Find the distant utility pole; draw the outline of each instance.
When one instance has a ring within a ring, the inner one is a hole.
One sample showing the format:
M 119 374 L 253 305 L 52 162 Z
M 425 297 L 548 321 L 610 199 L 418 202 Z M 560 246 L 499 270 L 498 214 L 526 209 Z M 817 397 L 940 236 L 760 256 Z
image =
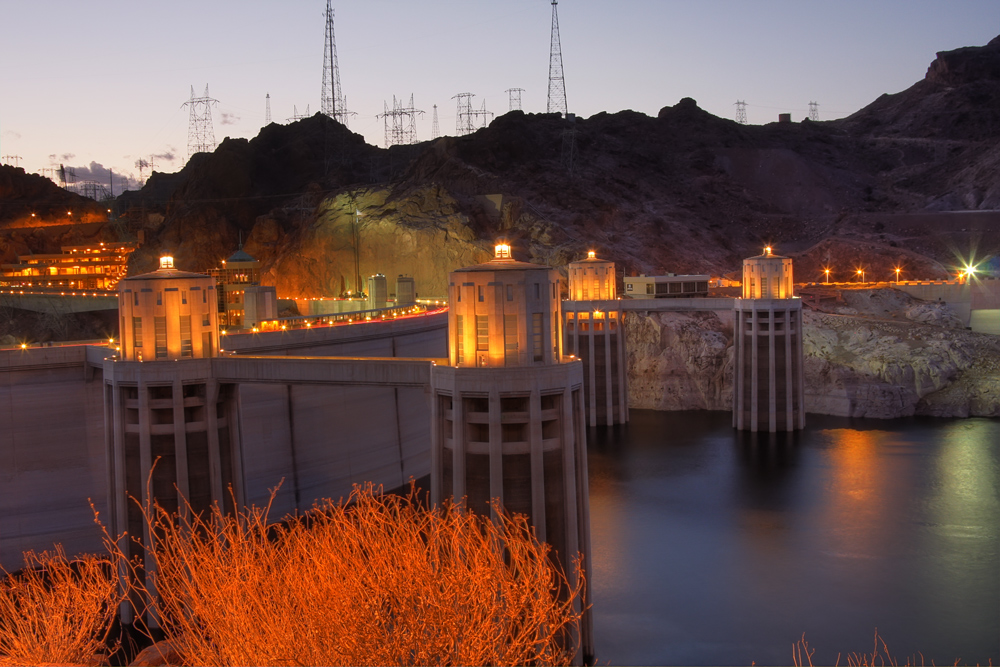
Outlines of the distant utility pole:
M 423 114 L 424 111 L 415 109 L 413 93 L 408 106 L 404 107 L 402 101 L 393 96 L 393 109 L 389 109 L 388 105 L 384 101 L 384 113 L 375 117 L 384 119 L 385 127 L 385 146 L 413 144 L 417 143 L 416 120 L 416 114 Z
M 338 57 L 334 29 L 334 11 L 331 4 L 331 0 L 327 0 L 325 16 L 325 38 L 323 78 L 321 96 L 321 112 L 326 115 L 336 120 L 346 127 L 350 115 L 357 115 L 347 110 L 345 97 L 342 92 Z
M 452 99 L 457 99 L 456 132 L 456 136 L 464 136 L 473 132 L 473 113 L 471 103 L 472 98 L 475 95 L 471 93 L 458 93 Z
M 196 98 L 192 85 L 191 88 L 191 98 L 181 106 L 188 106 L 190 110 L 189 121 L 188 152 L 188 158 L 199 152 L 213 152 L 216 146 L 211 111 L 211 106 L 219 102 L 210 97 L 207 83 L 203 97 Z
M 509 95 L 509 111 L 522 110 L 522 103 L 521 94 L 524 89 L 520 88 L 511 88 L 506 91 Z
M 436 139 L 440 137 L 440 131 L 437 108 L 437 104 L 434 104 L 433 107 L 432 126 L 431 139 Z
M 285 120 L 288 122 L 294 122 L 310 117 L 309 105 L 307 103 L 306 111 L 304 115 L 300 115 L 297 111 L 297 106 L 293 104 L 293 115 Z
M 272 120 L 271 114 L 270 97 L 267 92 L 265 102 L 265 126 L 271 124 Z
M 146 160 L 140 157 L 133 165 L 139 170 L 140 174 L 140 183 L 144 183 L 144 170 L 150 167 L 150 163 Z
M 557 12 L 557 0 L 551 0 L 552 16 L 550 50 L 549 81 L 548 90 L 547 113 L 557 112 L 565 116 L 567 112 L 567 104 L 565 88 Z
M 808 119 L 811 121 L 819 121 L 818 103 L 814 101 L 810 101 L 809 106 Z
M 745 125 L 747 124 L 746 107 L 745 101 L 735 101 L 736 111 L 736 121 L 738 124 Z

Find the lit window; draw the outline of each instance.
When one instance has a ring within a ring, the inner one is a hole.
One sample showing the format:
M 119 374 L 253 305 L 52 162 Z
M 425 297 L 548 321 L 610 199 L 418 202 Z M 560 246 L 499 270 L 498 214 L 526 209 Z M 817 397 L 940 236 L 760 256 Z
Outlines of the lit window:
M 532 322 L 533 356 L 534 361 L 543 361 L 542 333 L 542 313 L 532 313 Z
M 463 343 L 464 339 L 464 317 L 461 315 L 456 315 L 457 362 L 460 364 L 464 363 L 464 347 Z
M 476 347 L 477 351 L 487 351 L 489 348 L 489 339 L 488 316 L 482 315 L 476 315 Z

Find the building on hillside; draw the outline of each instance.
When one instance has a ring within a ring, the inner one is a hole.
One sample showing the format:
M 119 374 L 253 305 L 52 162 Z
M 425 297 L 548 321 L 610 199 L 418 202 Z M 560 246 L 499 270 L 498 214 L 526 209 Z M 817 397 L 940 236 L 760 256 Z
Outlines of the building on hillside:
M 527 515 L 538 538 L 549 543 L 572 579 L 571 557 L 578 552 L 584 554 L 584 563 L 590 563 L 588 486 L 582 363 L 562 354 L 559 275 L 556 269 L 512 260 L 509 245 L 499 244 L 493 261 L 453 271 L 449 278 L 449 362 L 431 367 L 431 497 L 434 504 L 453 498 L 478 512 L 491 512 L 490 499 L 497 499 L 507 511 Z M 593 662 L 592 621 L 587 598 L 582 606 L 581 640 L 583 661 Z
M 208 274 L 215 278 L 217 283 L 218 310 L 220 327 L 229 330 L 252 329 L 264 321 L 276 319 L 278 313 L 276 292 L 274 286 L 260 286 L 260 262 L 245 252 L 241 247 L 218 268 L 210 270 Z
M 48 291 L 114 290 L 119 282 L 127 273 L 127 262 L 130 255 L 139 245 L 134 242 L 103 242 L 98 244 L 78 246 L 63 246 L 59 254 L 34 254 L 17 257 L 17 263 L 0 265 L 0 287 Z
M 790 258 L 774 255 L 768 246 L 762 255 L 744 260 L 742 298 L 734 299 L 734 349 L 733 426 L 741 430 L 775 432 L 800 430 L 805 426 L 804 378 L 801 300 L 793 295 L 792 262 Z
M 598 259 L 594 251 L 589 251 L 587 258 L 571 262 L 568 267 L 568 300 L 563 302 L 564 352 L 575 355 L 583 362 L 585 401 L 588 422 L 590 426 L 619 424 L 628 422 L 628 409 L 624 316 L 618 296 L 614 262 Z
M 708 296 L 710 275 L 677 275 L 669 273 L 661 276 L 648 276 L 642 275 L 623 278 L 625 296 L 636 299 L 657 298 L 702 297 Z
M 416 303 L 416 295 L 414 279 L 410 276 L 402 275 L 398 275 L 396 282 L 396 287 L 395 302 L 397 306 L 411 305 Z
M 384 308 L 387 306 L 388 298 L 388 286 L 386 278 L 383 274 L 379 273 L 368 277 L 367 282 L 367 302 L 366 306 L 368 310 Z

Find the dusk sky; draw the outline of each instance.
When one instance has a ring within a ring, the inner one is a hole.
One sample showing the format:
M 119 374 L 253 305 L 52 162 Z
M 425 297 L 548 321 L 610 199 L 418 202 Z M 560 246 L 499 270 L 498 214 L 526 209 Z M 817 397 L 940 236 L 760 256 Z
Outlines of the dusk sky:
M 215 138 L 256 136 L 265 119 L 265 94 L 270 94 L 273 121 L 284 123 L 294 113 L 319 112 L 323 61 L 325 0 L 177 0 L 161 3 L 96 0 L 91 2 L 0 0 L 4 28 L 0 51 L 0 159 L 36 172 L 63 164 L 76 167 L 79 178 L 107 181 L 106 168 L 138 178 L 135 160 L 152 156 L 160 171 L 179 171 L 187 157 L 188 111 L 182 107 L 193 87 L 199 96 L 207 85 L 219 103 L 213 110 Z M 651 115 L 687 96 L 715 115 L 734 118 L 736 99 L 746 100 L 749 123 L 771 122 L 782 111 L 801 121 L 811 100 L 817 100 L 822 121 L 849 115 L 882 94 L 899 92 L 923 77 L 936 51 L 985 44 L 1000 32 L 1000 4 L 993 0 L 840 0 L 836 2 L 711 0 L 564 0 L 558 5 L 568 109 L 580 116 L 630 109 Z M 523 88 L 524 112 L 545 112 L 551 7 L 547 0 L 460 1 L 340 0 L 334 4 L 342 88 L 353 116 L 349 127 L 375 145 L 383 146 L 383 121 L 375 118 L 396 94 L 427 113 L 417 119 L 418 139 L 431 138 L 432 105 L 437 105 L 442 134 L 455 134 L 455 93 L 475 93 L 474 104 L 500 115 L 508 110 L 507 88 Z

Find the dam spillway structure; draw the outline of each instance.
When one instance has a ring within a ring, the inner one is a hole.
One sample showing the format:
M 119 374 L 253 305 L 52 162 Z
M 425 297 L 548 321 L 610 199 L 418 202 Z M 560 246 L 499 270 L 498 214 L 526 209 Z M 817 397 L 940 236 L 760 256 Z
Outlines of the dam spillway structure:
M 431 502 L 437 504 L 452 498 L 479 514 L 491 513 L 490 501 L 497 498 L 507 512 L 526 514 L 538 539 L 551 545 L 573 586 L 577 574 L 571 570 L 572 557 L 581 552 L 585 569 L 590 562 L 590 529 L 582 363 L 563 354 L 560 311 L 560 278 L 557 270 L 512 259 L 508 245 L 498 244 L 492 261 L 451 272 L 449 279 L 448 365 L 437 364 L 431 370 Z M 582 612 L 579 661 L 592 663 L 593 649 L 592 620 L 588 594 L 580 603 Z
M 733 428 L 754 432 L 786 432 L 804 429 L 805 421 L 802 322 L 802 302 L 793 295 L 792 259 L 772 254 L 772 249 L 768 246 L 761 255 L 744 259 L 742 297 L 734 300 L 734 349 Z
M 613 262 L 596 257 L 595 251 L 589 251 L 586 258 L 568 264 L 568 298 L 563 304 L 564 351 L 583 361 L 585 404 L 589 426 L 624 424 L 629 418 L 628 408 L 624 320 L 617 290 L 615 266 Z

